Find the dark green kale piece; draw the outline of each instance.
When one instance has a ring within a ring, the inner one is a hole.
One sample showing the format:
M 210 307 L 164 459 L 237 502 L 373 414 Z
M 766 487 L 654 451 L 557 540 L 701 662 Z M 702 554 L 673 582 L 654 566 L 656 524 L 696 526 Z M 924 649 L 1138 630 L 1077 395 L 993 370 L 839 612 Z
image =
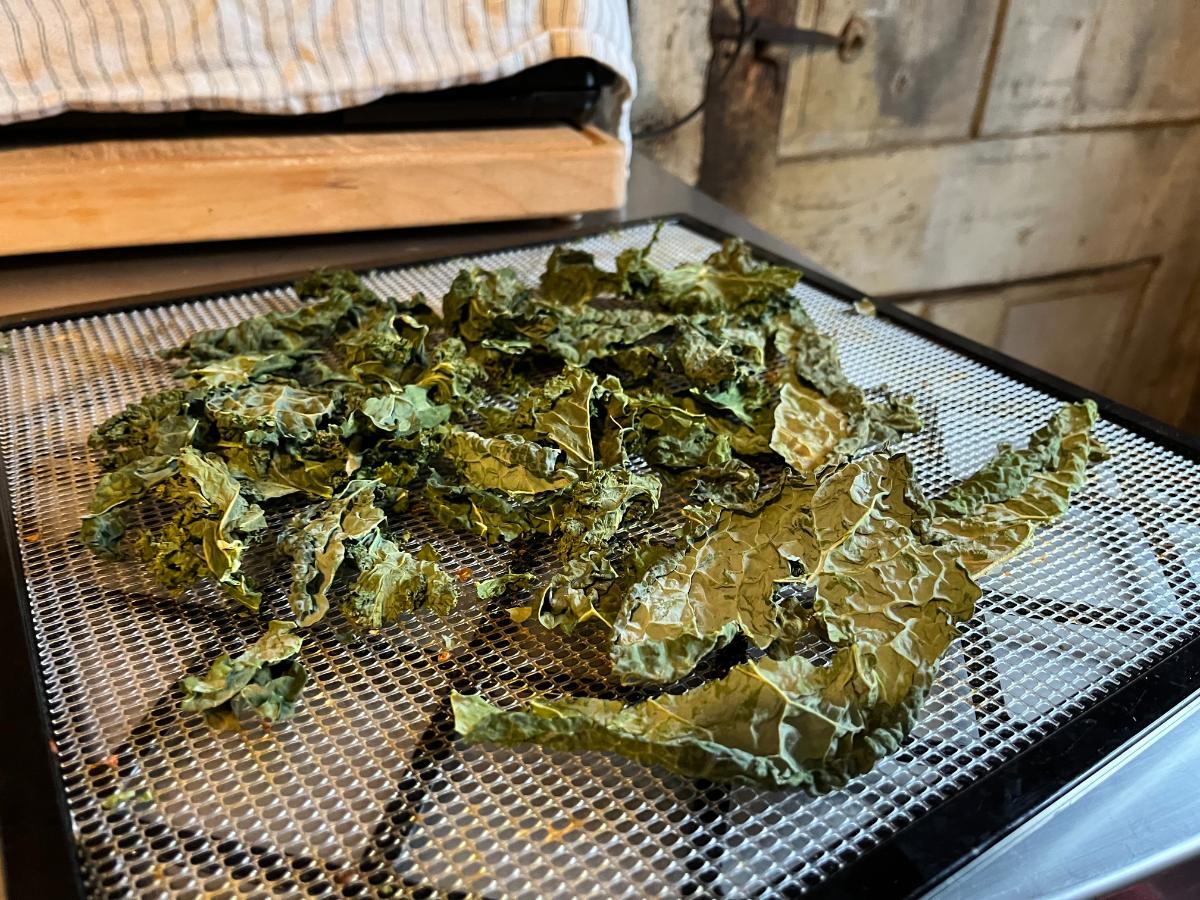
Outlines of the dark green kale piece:
M 478 696 L 453 695 L 456 729 L 469 740 L 518 745 L 532 741 L 554 749 L 607 750 L 694 777 L 825 792 L 868 770 L 907 736 L 931 687 L 940 659 L 982 592 L 971 576 L 1012 548 L 1012 537 L 1002 530 L 999 544 L 982 541 L 979 519 L 937 517 L 915 484 L 907 457 L 876 454 L 850 464 L 814 487 L 805 481 L 784 489 L 754 517 L 725 514 L 702 541 L 687 540 L 631 589 L 626 609 L 614 630 L 617 667 L 640 678 L 673 679 L 733 628 L 776 652 L 732 667 L 726 676 L 685 691 L 632 703 L 579 697 L 534 700 L 522 708 L 502 710 Z M 1088 433 L 1095 411 L 1084 404 L 1062 413 L 1034 441 L 1041 465 L 1016 492 L 1011 479 L 984 493 L 990 503 L 971 502 L 971 515 L 1040 522 L 1062 513 L 1066 498 L 1086 482 L 1088 461 L 1099 459 L 1099 449 Z M 809 630 L 834 646 L 832 661 L 820 666 L 795 653 L 794 637 Z M 816 588 L 811 610 L 770 601 L 776 584 L 803 581 Z M 980 482 L 992 483 L 1001 464 L 991 464 L 948 498 L 977 497 Z M 1039 449 L 1047 442 L 1059 443 L 1053 460 Z
M 104 470 L 80 528 L 82 541 L 103 558 L 136 557 L 171 592 L 209 578 L 243 611 L 257 612 L 263 599 L 245 575 L 248 549 L 279 521 L 276 547 L 291 562 L 291 623 L 276 622 L 239 657 L 220 657 L 206 675 L 184 679 L 184 709 L 228 729 L 253 713 L 268 723 L 292 716 L 305 680 L 298 630 L 333 616 L 357 631 L 376 631 L 423 611 L 446 617 L 471 573 L 447 573 L 430 545 L 409 553 L 406 519 L 427 514 L 458 531 L 526 550 L 548 545 L 556 566 L 546 575 L 523 570 L 476 582 L 479 602 L 528 590 L 528 604 L 508 611 L 513 619 L 568 632 L 585 625 L 609 643 L 614 677 L 643 688 L 694 678 L 703 658 L 737 640 L 750 655 L 718 679 L 630 704 L 584 697 L 535 700 L 522 709 L 500 709 L 477 697 L 453 696 L 458 729 L 471 740 L 614 751 L 691 776 L 822 791 L 868 769 L 907 735 L 936 676 L 938 661 L 974 608 L 980 577 L 1028 544 L 1036 529 L 1061 516 L 1104 450 L 1091 434 L 1097 410 L 1087 403 L 1065 407 L 1020 450 L 1003 445 L 993 461 L 931 503 L 924 500 L 906 456 L 876 450 L 922 427 L 914 401 L 853 385 L 839 361 L 835 336 L 820 332 L 797 299 L 798 270 L 757 261 L 746 244 L 731 239 L 703 260 L 668 268 L 655 263 L 661 227 L 647 244 L 618 252 L 611 270 L 580 248 L 556 248 L 535 285 L 509 269 L 464 268 L 443 298 L 440 318 L 420 294 L 406 301 L 378 295 L 351 272 L 319 272 L 295 285 L 301 305 L 196 334 L 166 356 L 181 361 L 174 387 L 146 397 L 101 424 L 89 440 Z M 826 665 L 799 655 L 815 641 L 829 645 Z M 673 510 L 671 534 L 653 528 L 660 505 Z M 152 501 L 166 514 L 134 518 L 131 508 Z
M 307 669 L 295 658 L 302 646 L 302 637 L 294 633 L 291 623 L 272 621 L 263 635 L 238 656 L 231 658 L 228 653 L 220 655 L 204 676 L 188 676 L 180 682 L 183 693 L 182 710 L 186 712 L 202 712 L 209 725 L 218 730 L 235 731 L 242 729 L 242 719 L 253 716 L 267 723 L 284 721 L 294 716 L 307 676 Z

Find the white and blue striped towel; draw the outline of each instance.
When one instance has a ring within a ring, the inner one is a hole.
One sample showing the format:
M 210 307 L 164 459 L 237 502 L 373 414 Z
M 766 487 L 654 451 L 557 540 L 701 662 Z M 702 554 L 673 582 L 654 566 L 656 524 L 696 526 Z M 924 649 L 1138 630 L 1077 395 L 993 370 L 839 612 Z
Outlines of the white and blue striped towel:
M 628 142 L 628 103 L 636 84 L 626 0 L 111 0 L 0 0 L 0 124 L 51 116 L 67 110 L 146 112 L 203 109 L 275 114 L 322 112 L 362 104 L 392 93 L 430 90 L 500 78 L 558 57 L 592 57 L 618 73 L 619 131 Z

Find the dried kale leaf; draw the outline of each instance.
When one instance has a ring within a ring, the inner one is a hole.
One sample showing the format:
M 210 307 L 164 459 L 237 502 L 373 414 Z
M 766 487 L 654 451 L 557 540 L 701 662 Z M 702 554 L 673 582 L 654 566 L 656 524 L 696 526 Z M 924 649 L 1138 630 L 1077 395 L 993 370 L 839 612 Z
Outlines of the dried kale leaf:
M 721 412 L 729 414 L 745 424 L 754 424 L 758 412 L 774 402 L 776 391 L 767 378 L 764 335 L 755 329 L 736 327 L 722 317 L 717 317 L 701 324 L 695 320 L 680 323 L 676 339 L 671 342 L 665 354 L 669 369 L 687 380 L 691 386 L 690 391 Z
M 524 709 L 502 711 L 478 697 L 453 697 L 457 729 L 468 739 L 513 744 L 535 741 L 551 748 L 609 750 L 694 777 L 824 791 L 868 770 L 881 755 L 893 751 L 912 725 L 942 652 L 957 633 L 955 624 L 969 617 L 979 592 L 952 549 L 922 544 L 913 531 L 914 521 L 929 514 L 921 498 L 912 496 L 911 471 L 906 458 L 875 456 L 847 475 L 849 486 L 809 505 L 812 517 L 790 533 L 785 552 L 818 587 L 812 622 L 837 649 L 829 666 L 817 666 L 797 655 L 781 661 L 769 657 L 737 665 L 723 678 L 683 692 L 631 704 L 587 698 L 533 701 Z M 725 617 L 756 637 L 776 631 L 766 608 L 742 604 L 722 585 L 709 585 L 729 607 Z M 804 503 L 792 505 L 785 492 L 762 515 L 780 520 Z M 769 591 L 787 567 L 748 572 Z M 703 629 L 686 629 L 674 648 L 683 654 L 694 653 L 689 640 Z M 674 563 L 668 570 L 694 579 L 695 565 Z M 715 530 L 717 542 L 733 544 L 727 522 Z
M 558 511 L 564 503 L 559 493 L 548 493 L 531 497 L 513 498 L 499 492 L 478 488 L 470 484 L 446 483 L 435 470 L 425 484 L 424 497 L 430 511 L 443 524 L 460 531 L 480 536 L 489 543 L 509 542 L 534 534 L 550 534 L 554 529 Z
M 209 416 L 224 437 L 235 440 L 240 437 L 248 445 L 277 445 L 288 440 L 303 444 L 311 442 L 322 425 L 327 422 L 334 409 L 334 397 L 329 393 L 281 383 L 248 383 L 234 388 L 221 388 L 209 392 L 204 402 Z
M 774 413 L 774 427 L 769 445 L 792 469 L 802 473 L 814 472 L 831 463 L 835 464 L 849 452 L 853 452 L 852 443 L 847 441 L 848 425 L 846 417 L 840 409 L 816 391 L 786 382 L 781 389 L 779 402 Z
M 356 327 L 335 335 L 331 348 L 350 377 L 363 384 L 378 384 L 398 388 L 410 383 L 425 369 L 428 361 L 426 341 L 430 328 L 411 314 L 400 311 L 393 301 L 380 301 L 377 305 L 361 312 Z
M 243 497 L 241 485 L 217 455 L 203 455 L 188 447 L 178 455 L 178 477 L 159 483 L 152 489 L 179 511 L 158 532 L 144 531 L 135 544 L 135 550 L 155 578 L 170 590 L 180 591 L 204 577 L 212 577 L 225 594 L 252 611 L 257 611 L 262 596 L 247 580 L 240 569 L 248 543 L 267 525 L 263 510 Z
M 1091 433 L 1099 413 L 1094 401 L 1087 400 L 1061 408 L 1047 424 L 1033 433 L 1024 451 L 1003 444 L 994 458 L 973 475 L 955 485 L 934 502 L 933 532 L 936 538 L 958 547 L 964 564 L 973 575 L 982 576 L 1024 549 L 1040 527 L 1059 518 L 1068 508 L 1071 496 L 1087 483 L 1088 465 L 1108 458 L 1108 450 Z
M 597 445 L 604 441 L 603 423 L 594 423 L 593 418 L 601 413 L 595 406 L 602 403 L 607 391 L 601 389 L 601 380 L 594 372 L 575 366 L 566 366 L 560 373 L 525 395 L 514 411 L 491 407 L 484 412 L 492 431 L 518 434 L 525 438 L 555 445 L 562 450 L 567 461 L 574 466 L 589 467 L 598 464 Z M 619 461 L 619 449 L 614 448 L 612 465 Z M 615 382 L 615 391 L 620 392 L 620 384 Z
M 545 439 L 560 446 L 554 448 L 511 433 L 491 437 L 454 427 L 448 428 L 441 442 L 441 457 L 457 474 L 452 482 L 433 472 L 426 485 L 426 499 L 432 512 L 447 525 L 479 535 L 490 542 L 509 541 L 535 534 L 555 535 L 574 546 L 587 546 L 612 536 L 619 527 L 626 507 L 641 498 L 656 507 L 659 487 L 657 479 L 636 475 L 623 467 L 591 471 L 566 465 L 567 448 L 577 461 L 593 455 L 591 424 L 584 417 L 596 387 L 585 377 L 573 383 L 568 375 L 563 383 L 539 394 L 535 401 L 511 414 L 493 414 L 493 426 L 533 429 L 540 418 L 552 428 Z M 573 399 L 580 388 L 588 396 L 577 402 Z M 601 427 L 600 448 L 607 443 Z
M 1002 444 L 994 458 L 972 475 L 955 484 L 934 502 L 935 513 L 941 516 L 966 517 L 978 514 L 989 504 L 1003 503 L 1018 496 L 1028 489 L 1035 476 L 1057 467 L 1065 449 L 1069 455 L 1073 448 L 1082 446 L 1091 455 L 1102 452 L 1098 443 L 1090 434 L 1099 414 L 1094 401 L 1086 400 L 1060 408 L 1046 424 L 1032 433 L 1025 449 L 1018 450 L 1007 444 Z
M 470 357 L 465 344 L 458 338 L 448 337 L 436 345 L 430 353 L 427 367 L 416 380 L 417 386 L 426 389 L 430 403 L 446 405 L 456 412 L 477 407 L 484 398 L 487 373 L 481 364 Z
M 460 272 L 443 300 L 443 316 L 449 333 L 481 352 L 484 360 L 496 365 L 501 357 L 543 356 L 582 367 L 672 326 L 673 317 L 649 310 L 633 308 L 598 308 L 585 305 L 577 309 L 540 299 L 509 269 L 489 271 L 476 268 Z
M 164 353 L 165 358 L 185 358 L 187 362 L 184 371 L 243 354 L 293 354 L 310 349 L 328 340 L 340 322 L 354 307 L 355 296 L 344 290 L 338 289 L 330 292 L 327 298 L 287 312 L 270 312 L 249 318 L 229 328 L 214 329 L 197 332 L 181 345 Z
M 725 241 L 720 249 L 698 264 L 684 264 L 668 270 L 660 269 L 649 264 L 644 253 L 619 259 L 617 268 L 624 272 L 632 290 L 656 307 L 670 312 L 691 315 L 699 313 L 734 312 L 744 316 L 758 317 L 772 310 L 791 305 L 791 293 L 803 276 L 796 268 L 771 265 L 755 260 L 748 246 L 741 239 L 731 238 Z
M 476 345 L 485 340 L 526 340 L 545 337 L 556 325 L 554 318 L 532 304 L 532 291 L 522 283 L 516 272 L 507 268 L 494 271 L 473 268 L 459 272 L 442 302 L 442 314 L 445 325 L 451 335 L 460 338 L 469 345 Z
M 208 724 L 218 730 L 240 730 L 242 719 L 250 714 L 268 723 L 284 721 L 294 716 L 307 676 L 306 668 L 295 658 L 302 646 L 302 638 L 292 632 L 293 624 L 272 620 L 263 636 L 235 658 L 222 653 L 203 677 L 189 675 L 180 682 L 183 693 L 182 710 L 186 712 L 203 712 Z
M 565 560 L 562 567 L 536 595 L 532 610 L 545 628 L 559 628 L 568 633 L 584 623 L 599 623 L 610 632 L 623 600 L 632 585 L 672 550 L 670 546 L 644 538 L 637 541 L 623 540 L 607 549 L 588 548 Z
M 594 617 L 607 621 L 597 600 L 620 576 L 607 557 L 615 551 L 619 556 L 625 548 L 612 544 L 627 523 L 645 520 L 658 508 L 662 484 L 655 476 L 639 474 L 623 467 L 597 471 L 574 485 L 550 533 L 558 536 L 556 552 L 562 568 L 552 575 L 536 596 L 535 606 L 540 623 L 549 628 L 560 627 L 569 632 L 578 624 Z
M 324 503 L 307 507 L 296 514 L 280 533 L 278 540 L 279 550 L 292 559 L 292 582 L 289 594 L 289 602 L 298 624 L 305 627 L 321 620 L 329 609 L 329 591 L 351 547 L 374 539 L 385 518 L 384 512 L 376 506 L 375 493 L 378 483 L 372 480 L 356 480 L 349 483 L 336 498 Z
M 539 282 L 540 296 L 549 303 L 577 309 L 602 296 L 616 294 L 621 290 L 620 279 L 613 273 L 606 272 L 598 267 L 591 253 L 572 248 L 556 247 L 550 254 Z
M 248 494 L 262 500 L 272 500 L 302 492 L 312 498 L 331 499 L 343 485 L 349 473 L 355 468 L 350 454 L 343 447 L 333 451 L 315 446 L 306 448 L 236 445 L 227 443 L 220 448 L 229 469 L 239 480 Z
M 481 600 L 488 600 L 507 595 L 512 592 L 530 588 L 537 584 L 538 580 L 537 576 L 529 573 L 509 573 L 482 580 L 476 583 L 476 589 L 477 597 Z
M 104 558 L 114 559 L 121 557 L 120 542 L 127 531 L 123 512 L 128 504 L 143 497 L 149 489 L 176 475 L 179 469 L 177 461 L 172 457 L 163 455 L 144 457 L 102 476 L 82 520 L 81 541 L 95 553 Z
M 650 765 L 659 765 L 689 777 L 724 781 L 743 780 L 773 787 L 829 788 L 834 781 L 823 773 L 826 756 L 857 726 L 842 707 L 827 704 L 822 694 L 820 671 L 799 656 L 783 663 L 768 659 L 737 666 L 727 676 L 678 695 L 666 695 L 627 706 L 620 701 L 589 698 L 567 698 L 553 701 L 537 700 L 518 710 L 501 710 L 479 696 L 451 695 L 456 729 L 467 741 L 513 745 L 535 742 L 552 750 L 607 750 Z
M 675 469 L 690 469 L 723 464 L 732 459 L 732 441 L 707 414 L 674 401 L 666 396 L 642 390 L 630 396 L 630 428 L 633 433 L 632 448 L 652 465 Z
M 324 618 L 330 606 L 330 590 L 348 558 L 359 571 L 349 586 L 349 596 L 341 606 L 342 614 L 355 626 L 374 631 L 424 607 L 445 617 L 458 601 L 458 585 L 438 566 L 435 554 L 412 555 L 400 549 L 384 532 L 385 514 L 376 501 L 382 485 L 376 480 L 360 479 L 350 482 L 334 500 L 298 512 L 279 535 L 279 549 L 292 558 L 292 581 L 289 600 L 298 625 L 309 626 Z
M 652 260 L 658 229 L 648 244 L 619 252 L 611 272 L 580 249 L 553 250 L 537 285 L 526 285 L 512 269 L 460 271 L 443 300 L 440 320 L 419 294 L 406 302 L 378 296 L 350 272 L 320 272 L 296 285 L 301 307 L 198 333 L 166 356 L 183 360 L 176 388 L 148 396 L 102 424 L 90 438 L 105 470 L 80 528 L 83 541 L 102 557 L 139 556 L 156 579 L 173 591 L 210 577 L 240 606 L 256 611 L 261 598 L 242 572 L 246 548 L 267 529 L 263 504 L 290 503 L 276 546 L 292 560 L 289 599 L 297 628 L 317 623 L 334 603 L 353 627 L 372 631 L 425 608 L 446 616 L 461 590 L 430 547 L 407 553 L 387 517 L 424 504 L 441 523 L 491 541 L 549 541 L 559 566 L 547 579 L 514 572 L 477 583 L 480 600 L 529 588 L 532 602 L 510 614 L 568 632 L 587 623 L 603 626 L 616 676 L 630 683 L 668 684 L 692 673 L 707 654 L 740 636 L 755 657 L 705 685 L 631 704 L 570 697 L 503 711 L 478 698 L 454 696 L 457 726 L 469 739 L 612 750 L 689 775 L 819 791 L 843 783 L 895 748 L 911 728 L 943 654 L 981 592 L 974 579 L 1021 549 L 1038 527 L 1060 516 L 1104 450 L 1092 435 L 1094 404 L 1063 409 L 1020 450 L 1002 446 L 995 460 L 930 504 L 923 499 L 906 457 L 868 451 L 922 427 L 913 400 L 860 389 L 844 373 L 833 336 L 820 333 L 794 295 L 800 272 L 755 260 L 745 244 L 733 239 L 703 261 L 664 269 Z M 186 711 L 201 711 L 220 728 L 252 712 L 271 722 L 292 715 L 305 677 L 292 624 L 274 622 L 259 642 L 184 683 Z M 653 541 L 637 530 L 665 500 L 685 503 L 676 535 Z M 166 524 L 128 535 L 126 511 L 150 499 L 167 507 Z M 832 659 L 820 666 L 796 654 L 815 640 L 831 644 Z
M 439 566 L 436 553 L 430 547 L 416 556 L 400 549 L 394 542 L 377 532 L 370 542 L 355 544 L 350 551 L 360 572 L 350 587 L 349 597 L 341 606 L 342 612 L 351 623 L 361 628 L 374 630 L 398 621 L 404 616 L 427 607 L 443 618 L 454 608 L 460 597 L 458 583 Z
M 561 452 L 515 435 L 488 437 L 460 428 L 449 428 L 441 443 L 443 458 L 455 467 L 466 482 L 476 489 L 496 492 L 510 498 L 560 492 L 568 488 L 577 478 L 576 472 L 560 463 Z
M 793 317 L 777 317 L 773 324 L 777 350 L 792 362 L 789 380 L 783 384 L 775 410 L 770 445 L 792 468 L 801 473 L 817 472 L 824 467 L 835 465 L 868 447 L 893 441 L 905 434 L 918 432 L 923 425 L 911 397 L 891 397 L 879 402 L 868 402 L 862 389 L 849 382 L 842 369 L 833 337 L 819 332 L 810 324 Z
M 173 455 L 186 446 L 190 446 L 195 433 L 196 422 L 185 415 L 188 404 L 188 392 L 181 389 L 169 389 L 148 395 L 105 421 L 95 428 L 88 438 L 88 447 L 107 452 L 100 465 L 106 469 L 116 469 L 147 456 L 158 455 Z
M 249 609 L 257 610 L 261 597 L 240 572 L 243 555 L 249 541 L 267 525 L 262 509 L 244 497 L 240 485 L 219 457 L 186 447 L 175 457 L 161 456 L 146 457 L 103 476 L 83 520 L 80 539 L 99 555 L 111 558 L 121 556 L 128 550 L 146 563 L 149 574 L 171 591 L 180 591 L 205 577 L 211 577 L 228 596 Z M 175 509 L 174 515 L 157 531 L 143 530 L 134 540 L 123 544 L 126 532 L 124 508 L 150 495 L 157 496 Z
M 395 438 L 403 438 L 432 429 L 447 422 L 451 414 L 451 406 L 432 402 L 429 388 L 414 384 L 407 384 L 401 388 L 379 395 L 364 398 L 358 408 L 351 413 L 341 428 L 342 437 L 348 438 L 367 429 Z
M 236 387 L 252 381 L 260 381 L 278 377 L 290 379 L 303 376 L 319 365 L 318 350 L 307 348 L 293 351 L 259 352 L 241 353 L 193 365 L 176 373 L 194 390 L 200 391 L 217 387 Z M 312 381 L 322 380 L 313 377 Z
M 636 656 L 641 676 L 666 659 L 666 668 L 682 671 L 696 651 L 692 643 L 721 633 L 720 622 L 732 623 L 753 639 L 775 631 L 772 655 L 736 666 L 724 677 L 692 689 L 631 704 L 583 697 L 533 701 L 522 709 L 502 710 L 476 696 L 453 695 L 457 730 L 469 740 L 516 744 L 534 741 L 550 748 L 608 750 L 693 777 L 826 791 L 871 768 L 881 756 L 894 751 L 912 727 L 936 673 L 937 663 L 982 593 L 970 574 L 971 554 L 995 549 L 946 539 L 945 516 L 932 521 L 932 509 L 915 485 L 907 457 L 876 454 L 846 466 L 814 489 L 808 482 L 787 488 L 760 513 L 768 523 L 797 507 L 801 516 L 783 531 L 788 541 L 763 560 L 742 537 L 747 525 L 727 512 L 703 541 L 666 560 L 661 581 L 639 582 L 654 589 L 667 584 L 665 614 L 653 609 L 642 615 L 640 639 L 653 627 L 663 654 Z M 976 509 L 975 515 L 1020 516 L 1031 507 L 1037 521 L 1066 507 L 1052 501 L 1082 484 L 1088 462 L 1100 455 L 1088 433 L 1095 411 L 1084 406 L 1057 417 L 1035 443 L 1059 440 L 1055 466 L 1029 478 L 1022 492 L 1014 496 L 1009 482 L 987 495 L 997 501 Z M 780 629 L 779 618 L 795 609 L 780 606 L 751 605 L 763 590 L 748 598 L 721 583 L 725 564 L 735 566 L 731 585 L 800 580 L 816 586 L 811 612 L 802 612 Z M 816 666 L 785 645 L 804 630 L 812 630 L 836 648 L 829 665 Z M 696 627 L 710 612 L 693 602 L 692 587 L 710 593 L 722 613 Z M 996 473 L 995 465 L 952 497 L 977 496 L 976 486 Z M 962 518 L 953 539 L 975 538 L 975 524 Z M 810 501 L 789 506 L 792 491 L 813 491 Z M 778 578 L 780 557 L 794 564 L 795 574 Z M 618 649 L 628 614 L 615 631 Z M 998 553 L 1012 548 L 1003 540 Z
M 559 314 L 556 328 L 534 347 L 552 357 L 575 366 L 585 366 L 608 357 L 666 330 L 674 325 L 674 317 L 639 308 L 598 308 L 589 306 L 574 314 Z
M 815 487 L 810 483 L 787 484 L 754 512 L 725 511 L 708 532 L 686 534 L 673 555 L 664 559 L 630 590 L 615 625 L 612 652 L 614 671 L 626 682 L 674 682 L 691 672 L 704 656 L 742 634 L 763 651 L 777 639 L 782 625 L 775 595 L 778 583 L 799 573 L 814 578 L 827 554 L 850 537 L 869 511 L 867 503 L 881 476 L 872 471 L 869 460 L 849 465 Z
M 672 480 L 677 489 L 687 494 L 694 503 L 709 504 L 728 509 L 746 509 L 754 504 L 760 489 L 760 479 L 758 471 L 744 461 L 737 459 L 730 459 L 722 462 L 682 470 Z

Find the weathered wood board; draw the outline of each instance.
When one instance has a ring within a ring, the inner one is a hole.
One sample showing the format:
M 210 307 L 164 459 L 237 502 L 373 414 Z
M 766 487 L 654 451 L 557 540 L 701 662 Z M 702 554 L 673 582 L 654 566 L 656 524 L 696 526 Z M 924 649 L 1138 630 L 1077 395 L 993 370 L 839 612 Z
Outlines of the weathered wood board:
M 835 52 L 798 53 L 790 63 L 778 144 L 781 157 L 886 147 L 968 136 L 984 77 L 1000 4 L 998 0 L 822 0 L 800 0 L 796 25 L 839 34 L 853 15 L 866 23 L 866 41 L 862 53 L 851 61 L 843 62 Z
M 625 195 L 625 148 L 616 138 L 594 129 L 557 125 L 461 130 L 113 140 L 0 148 L 0 255 L 107 247 L 317 233 L 560 216 L 622 206 Z
M 1097 380 L 1070 340 L 1103 348 L 1104 390 L 1115 398 L 1168 421 L 1200 417 L 1200 399 L 1190 400 L 1200 372 L 1200 58 L 1200 0 L 861 0 L 746 0 L 750 15 L 838 33 L 852 14 L 867 17 L 869 35 L 858 62 L 843 64 L 832 52 L 796 53 L 780 78 L 770 60 L 745 53 L 723 83 L 709 85 L 700 187 L 868 292 L 913 294 L 1058 277 L 1062 273 L 1126 267 L 1150 258 L 1160 261 L 1141 288 L 1078 297 L 1003 309 L 946 305 L 938 314 L 966 316 L 1009 348 L 1032 341 L 1039 329 L 1079 327 L 1036 361 L 1079 380 Z M 1140 290 L 1142 299 L 1132 322 L 1125 315 L 1126 297 Z M 1120 339 L 1107 329 L 1120 320 Z
M 803 159 L 761 168 L 752 206 L 741 207 L 754 221 L 800 247 L 821 264 L 871 293 L 907 293 L 1010 281 L 1123 264 L 1153 255 L 1163 261 L 1150 280 L 1138 318 L 1107 360 L 1109 393 L 1115 398 L 1171 422 L 1184 416 L 1200 367 L 1200 314 L 1187 306 L 1200 269 L 1200 127 L 1164 126 L 1155 128 L 1071 132 L 1029 137 L 981 140 L 852 156 Z
M 1200 128 L 1174 127 L 1149 130 L 1088 132 L 970 142 L 849 157 L 800 160 L 780 164 L 761 174 L 768 182 L 757 191 L 758 207 L 745 209 L 751 217 L 869 293 L 902 293 L 1012 280 L 1119 264 L 1144 256 L 1158 255 L 1187 238 L 1183 227 L 1200 207 Z
M 935 323 L 1078 384 L 1103 393 L 1109 390 L 1110 362 L 1119 355 L 1120 343 L 1127 335 L 1155 265 L 1147 260 L 1113 269 L 1072 274 L 1030 282 L 987 285 L 902 302 L 898 305 Z
M 634 132 L 647 128 L 660 128 L 677 121 L 698 105 L 704 96 L 706 67 L 710 52 L 709 26 L 712 0 L 631 0 L 630 11 L 639 89 L 631 111 Z M 698 177 L 703 146 L 704 118 L 702 113 L 688 123 L 666 134 L 639 142 L 640 148 L 650 153 L 660 165 L 688 183 L 695 183 Z
M 1200 2 L 1187 0 L 1010 0 L 982 126 L 983 134 L 1008 134 L 1064 128 L 1105 126 L 1200 117 Z

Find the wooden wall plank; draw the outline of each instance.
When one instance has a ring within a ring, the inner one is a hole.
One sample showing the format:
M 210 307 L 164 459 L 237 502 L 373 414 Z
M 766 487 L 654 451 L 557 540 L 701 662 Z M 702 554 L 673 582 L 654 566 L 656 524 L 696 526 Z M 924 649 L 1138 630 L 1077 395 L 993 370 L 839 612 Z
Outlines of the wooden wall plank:
M 1094 127 L 1200 117 L 1200 15 L 1200 4 L 1193 0 L 1054 0 L 1010 0 L 982 128 L 983 134 L 1008 134 L 1064 128 Z
M 899 307 L 949 330 L 985 345 L 994 346 L 999 338 L 1003 325 L 1006 309 L 1002 299 L 994 296 L 1004 290 L 1004 285 L 996 286 L 982 295 L 974 293 L 953 293 L 935 300 L 906 299 L 897 303 Z
M 1152 261 L 1141 261 L 1114 269 L 1072 274 L 1029 282 L 982 286 L 925 299 L 905 301 L 899 305 L 938 324 L 1081 385 L 1103 393 L 1109 390 L 1110 362 L 1118 356 L 1120 342 L 1128 332 L 1155 266 Z
M 1174 127 L 1149 130 L 1089 132 L 970 142 L 859 156 L 792 161 L 764 170 L 752 204 L 740 207 L 756 222 L 798 246 L 823 265 L 871 293 L 915 292 L 1018 279 L 1123 263 L 1138 257 L 1157 255 L 1184 237 L 1184 224 L 1194 217 L 1200 185 L 1200 128 Z
M 1186 415 L 1200 366 L 1200 126 L 1176 121 L 1135 128 L 1089 128 L 1189 117 L 1197 106 L 1200 42 L 1190 43 L 1200 28 L 1199 0 L 1053 0 L 1008 0 L 1002 4 L 1004 40 L 997 49 L 982 125 L 993 133 L 1015 128 L 1020 134 L 974 136 L 962 127 L 902 136 L 923 143 L 883 149 L 869 122 L 879 98 L 859 87 L 830 82 L 831 126 L 823 138 L 814 120 L 797 127 L 796 93 L 811 81 L 811 67 L 832 65 L 832 58 L 798 56 L 785 89 L 771 65 L 747 54 L 709 99 L 700 187 L 858 286 L 875 293 L 949 290 L 972 284 L 1009 282 L 1127 264 L 1150 256 L 1160 260 L 1145 288 L 1139 315 L 1107 356 L 1106 393 L 1169 422 Z M 850 7 L 841 0 L 823 0 L 824 14 L 809 0 L 747 0 L 750 14 L 839 30 Z M 894 76 L 875 56 L 866 88 Z M 863 0 L 871 9 L 897 9 L 909 0 L 894 0 L 890 6 Z M 940 18 L 929 27 L 944 32 Z
M 967 136 L 980 92 L 1000 4 L 998 0 L 802 0 L 796 13 L 799 25 L 839 34 L 853 15 L 865 21 L 867 29 L 865 48 L 856 59 L 844 63 L 835 52 L 799 53 L 790 64 L 778 148 L 782 157 L 886 147 Z
M 1152 276 L 1137 315 L 1116 352 L 1108 359 L 1109 375 L 1106 383 L 1108 396 L 1169 423 L 1179 423 L 1185 418 L 1194 387 L 1200 384 L 1200 218 L 1200 204 L 1196 203 L 1194 179 L 1180 201 L 1191 206 L 1192 214 L 1166 245 L 1165 254 Z
M 760 168 L 759 182 L 740 209 L 760 225 L 795 244 L 821 264 L 871 293 L 904 293 L 1024 279 L 1067 271 L 1118 265 L 1141 257 L 1160 256 L 1163 261 L 1147 288 L 1142 311 L 1110 361 L 1107 392 L 1116 399 L 1173 423 L 1183 418 L 1200 368 L 1200 315 L 1186 305 L 1200 269 L 1200 126 L 1164 126 L 1155 128 L 1091 131 L 965 142 L 856 156 L 803 159 Z
M 679 120 L 700 102 L 706 89 L 705 71 L 710 52 L 709 25 L 713 0 L 631 0 L 630 11 L 634 37 L 634 52 L 639 84 L 632 111 L 633 129 L 657 128 Z M 670 172 L 691 185 L 698 179 L 703 146 L 704 125 L 702 113 L 689 123 L 664 135 L 639 142 L 639 147 Z

